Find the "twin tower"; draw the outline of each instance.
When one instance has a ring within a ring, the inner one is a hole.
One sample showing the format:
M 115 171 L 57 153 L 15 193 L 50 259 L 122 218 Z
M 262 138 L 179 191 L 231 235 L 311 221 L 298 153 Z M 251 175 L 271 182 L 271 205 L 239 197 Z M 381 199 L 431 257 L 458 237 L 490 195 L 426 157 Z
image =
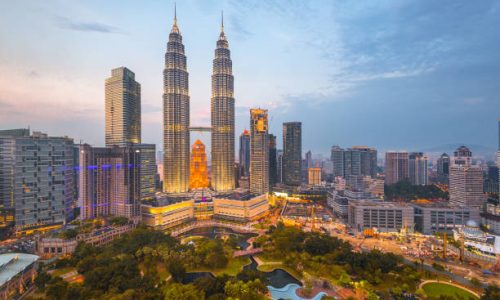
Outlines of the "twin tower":
M 164 192 L 171 193 L 184 193 L 189 191 L 190 181 L 190 108 L 189 85 L 185 51 L 177 21 L 176 15 L 174 15 L 174 22 L 170 33 L 165 56 L 165 68 L 163 73 L 164 87 L 163 99 L 164 169 Z M 235 171 L 234 167 L 235 155 L 235 115 L 234 78 L 232 74 L 232 64 L 228 42 L 224 33 L 223 19 L 220 34 L 216 46 L 213 64 L 211 104 L 211 155 L 212 159 L 211 170 L 211 179 L 212 187 L 215 191 L 222 192 L 233 190 L 235 186 Z

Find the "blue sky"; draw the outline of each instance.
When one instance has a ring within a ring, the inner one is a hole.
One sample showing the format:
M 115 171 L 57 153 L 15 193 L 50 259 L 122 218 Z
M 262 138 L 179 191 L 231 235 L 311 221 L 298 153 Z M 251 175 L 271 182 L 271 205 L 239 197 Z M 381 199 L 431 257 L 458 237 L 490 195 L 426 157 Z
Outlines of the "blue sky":
M 423 150 L 453 143 L 484 146 L 494 150 L 497 143 L 496 120 L 500 115 L 500 1 L 219 1 L 177 1 L 179 26 L 185 43 L 190 77 L 191 125 L 209 125 L 211 63 L 220 24 L 220 10 L 224 9 L 226 34 L 232 51 L 238 134 L 249 124 L 248 108 L 259 106 L 270 110 L 272 132 L 281 137 L 281 124 L 285 121 L 303 121 L 303 149 L 326 154 L 333 143 L 343 146 L 366 145 L 377 147 L 381 151 L 392 149 Z M 167 38 L 172 24 L 173 1 L 57 1 L 0 1 L 0 128 L 30 127 L 54 135 L 65 135 L 97 145 L 104 144 L 104 81 L 113 67 L 126 66 L 136 73 L 136 78 L 142 85 L 143 141 L 161 144 L 161 116 L 162 72 Z

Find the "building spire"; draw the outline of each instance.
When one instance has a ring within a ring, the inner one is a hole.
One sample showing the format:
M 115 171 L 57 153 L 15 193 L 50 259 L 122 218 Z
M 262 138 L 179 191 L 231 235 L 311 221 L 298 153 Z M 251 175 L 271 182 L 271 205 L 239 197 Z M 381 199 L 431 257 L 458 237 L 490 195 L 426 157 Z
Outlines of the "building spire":
M 174 24 L 177 25 L 176 9 L 176 2 L 174 2 Z
M 221 12 L 221 32 L 224 32 L 224 24 L 223 13 L 223 9 Z
M 171 32 L 179 33 L 179 29 L 177 25 L 177 21 L 176 8 L 176 2 L 174 2 L 174 20 Z

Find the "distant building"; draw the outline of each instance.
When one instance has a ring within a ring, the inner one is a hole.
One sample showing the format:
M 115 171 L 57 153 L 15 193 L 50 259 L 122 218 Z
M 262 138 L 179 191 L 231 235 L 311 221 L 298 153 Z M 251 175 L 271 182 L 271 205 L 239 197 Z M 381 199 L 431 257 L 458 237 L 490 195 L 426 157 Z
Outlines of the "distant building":
M 355 146 L 344 151 L 344 177 L 348 178 L 347 177 L 351 175 L 358 175 L 376 177 L 377 173 L 377 151 L 376 149 L 364 146 Z
M 499 167 L 495 165 L 490 165 L 489 167 L 488 165 L 487 176 L 484 182 L 484 190 L 487 194 L 488 193 L 498 194 L 499 190 Z
M 112 147 L 102 148 L 92 147 L 87 144 L 82 144 L 80 148 L 79 202 L 81 219 L 88 219 L 97 217 L 114 216 L 123 216 L 135 220 L 140 219 L 140 200 L 141 196 L 140 181 L 140 169 L 141 155 L 140 150 L 133 147 Z
M 241 170 L 241 176 L 249 176 L 250 168 L 250 133 L 246 128 L 240 136 L 239 143 L 239 163 Z
M 278 176 L 277 171 L 278 173 L 277 158 L 276 137 L 275 135 L 271 134 L 269 134 L 269 184 L 271 188 L 278 182 Z
M 322 171 L 321 168 L 310 167 L 308 170 L 308 184 L 311 185 L 321 185 L 321 175 Z
M 470 150 L 464 146 L 460 146 L 457 150 L 452 160 L 452 164 L 450 168 L 449 187 L 450 203 L 459 206 L 475 207 L 477 210 L 483 205 L 486 199 L 483 190 L 483 171 L 478 165 L 472 165 L 472 154 Z
M 251 135 L 250 150 L 250 192 L 257 194 L 263 194 L 269 192 L 269 163 L 268 118 L 267 110 L 261 109 L 251 109 L 250 112 L 251 117 L 250 120 Z
M 287 122 L 283 124 L 283 178 L 284 183 L 288 185 L 297 186 L 301 184 L 302 180 L 302 126 L 301 122 Z
M 409 174 L 408 170 L 409 162 L 408 152 L 401 151 L 403 152 L 388 151 L 385 155 L 385 184 L 388 185 L 394 184 L 400 181 L 409 179 Z
M 409 154 L 409 167 L 408 167 L 410 183 L 413 185 L 428 185 L 428 160 L 426 156 L 421 152 L 413 152 Z
M 482 224 L 492 232 L 498 235 L 500 235 L 500 205 L 496 203 L 487 203 L 486 206 L 485 210 L 481 215 L 481 224 Z
M 450 158 L 448 154 L 444 153 L 438 158 L 437 163 L 437 178 L 438 182 L 446 184 L 448 184 L 449 176 Z
M 135 81 L 135 74 L 125 67 L 122 67 L 111 70 L 111 77 L 107 78 L 105 84 L 105 138 L 106 146 L 128 146 L 131 144 L 137 144 L 141 143 L 141 85 Z
M 283 150 L 277 150 L 277 183 L 282 183 L 283 181 Z
M 414 209 L 409 205 L 405 203 L 401 203 L 377 201 L 354 200 L 349 202 L 348 207 L 348 223 L 351 228 L 357 232 L 361 232 L 365 229 L 375 229 L 379 232 L 398 232 L 403 229 L 412 231 L 414 219 Z
M 307 170 L 312 167 L 314 167 L 313 164 L 312 154 L 311 150 L 310 150 L 306 152 L 305 157 L 305 170 Z
M 16 130 L 0 130 L 0 204 L 4 210 L 11 212 L 14 217 L 14 224 L 17 230 L 22 231 L 26 229 L 44 227 L 57 224 L 61 225 L 73 218 L 73 209 L 76 198 L 74 145 L 73 140 L 67 137 L 51 137 L 46 134 L 38 132 L 30 133 L 29 129 L 20 129 Z
M 380 201 L 375 198 L 372 194 L 365 192 L 357 192 L 346 190 L 333 190 L 328 192 L 327 199 L 327 205 L 331 207 L 335 215 L 345 221 L 347 221 L 348 217 L 348 211 L 349 201 L 357 200 L 370 201 Z
M 338 146 L 332 146 L 331 151 L 331 160 L 333 164 L 333 173 L 334 177 L 344 177 L 344 149 L 343 149 Z
M 199 139 L 195 141 L 192 147 L 190 165 L 190 189 L 207 188 L 210 186 L 209 178 L 208 176 L 207 159 L 205 146 Z

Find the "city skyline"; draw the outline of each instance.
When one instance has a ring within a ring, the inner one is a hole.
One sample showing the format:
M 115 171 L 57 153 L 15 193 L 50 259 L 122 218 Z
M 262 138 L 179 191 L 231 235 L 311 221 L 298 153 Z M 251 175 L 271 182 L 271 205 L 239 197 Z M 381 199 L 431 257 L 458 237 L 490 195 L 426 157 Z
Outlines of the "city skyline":
M 281 123 L 288 121 L 303 121 L 304 148 L 326 155 L 331 145 L 368 145 L 379 149 L 379 153 L 389 149 L 425 150 L 445 144 L 467 144 L 476 153 L 475 144 L 495 149 L 496 133 L 493 125 L 500 103 L 495 97 L 499 92 L 492 79 L 499 73 L 498 63 L 499 43 L 492 30 L 498 22 L 499 4 L 492 2 L 483 2 L 479 5 L 463 3 L 433 5 L 431 12 L 429 3 L 384 4 L 373 7 L 368 3 L 344 4 L 325 2 L 293 2 L 286 8 L 277 3 L 214 2 L 209 5 L 201 2 L 178 3 L 179 20 L 185 38 L 189 72 L 192 78 L 190 89 L 193 110 L 190 122 L 194 125 L 208 125 L 210 121 L 210 61 L 214 58 L 211 49 L 219 31 L 220 12 L 223 8 L 227 17 L 225 30 L 232 41 L 233 70 L 238 79 L 236 83 L 236 133 L 248 126 L 248 108 L 256 105 L 269 110 L 270 132 L 281 138 Z M 109 76 L 109 70 L 121 66 L 130 67 L 143 87 L 143 142 L 161 145 L 161 61 L 171 22 L 173 2 L 145 5 L 144 12 L 148 20 L 131 24 L 126 21 L 135 9 L 136 4 L 130 3 L 120 8 L 120 15 L 111 10 L 112 3 L 69 3 L 30 4 L 16 3 L 2 4 L 2 20 L 11 24 L 2 28 L 15 28 L 20 34 L 13 36 L 7 31 L 0 32 L 0 40 L 9 42 L 0 54 L 1 66 L 0 78 L 1 128 L 30 127 L 60 136 L 64 135 L 99 146 L 104 144 L 104 121 L 102 81 Z M 34 25 L 49 41 L 36 49 L 28 46 L 38 35 L 25 40 L 23 33 Z M 441 14 L 447 22 L 437 23 L 436 33 L 425 35 L 425 29 L 438 20 Z M 61 7 L 69 9 L 67 18 L 56 14 L 56 9 Z M 310 47 L 302 45 L 306 36 L 315 39 Z M 275 52 L 260 48 L 258 43 L 270 45 Z M 357 46 L 366 45 L 373 53 L 363 52 Z M 27 91 L 20 82 L 32 85 L 34 91 Z M 379 18 L 384 12 L 395 14 L 390 18 Z M 296 24 L 292 21 L 299 13 L 304 17 Z M 69 54 L 57 65 L 53 65 L 64 53 Z M 419 22 L 403 16 L 422 16 Z M 395 122 L 408 126 L 387 127 Z M 450 19 L 461 15 L 460 24 Z M 29 27 L 19 23 L 30 18 Z M 33 103 L 39 104 L 36 110 L 29 109 Z M 370 34 L 376 34 L 372 39 L 362 40 Z M 378 24 L 372 29 L 361 25 Z M 138 35 L 148 30 L 147 34 L 137 40 Z M 115 46 L 126 50 L 116 53 Z M 88 51 L 88 43 L 93 45 L 93 51 Z M 429 82 L 440 82 L 441 88 Z M 332 75 L 324 66 L 332 67 Z M 64 115 L 55 107 L 65 109 Z M 298 54 L 301 59 L 292 61 Z M 300 72 L 290 72 L 293 67 Z

